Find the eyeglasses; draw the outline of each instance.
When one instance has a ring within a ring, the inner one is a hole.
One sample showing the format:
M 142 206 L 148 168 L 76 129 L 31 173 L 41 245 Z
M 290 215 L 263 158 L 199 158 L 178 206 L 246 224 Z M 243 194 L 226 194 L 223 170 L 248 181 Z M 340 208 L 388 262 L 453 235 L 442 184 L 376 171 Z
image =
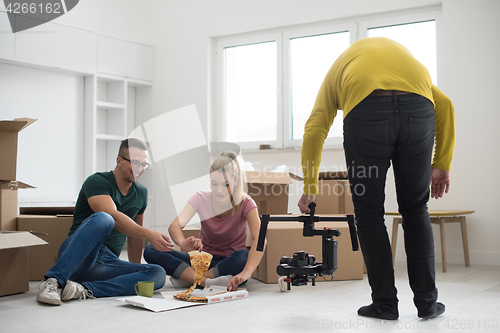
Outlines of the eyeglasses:
M 142 167 L 143 170 L 147 170 L 150 166 L 150 164 L 146 162 L 142 163 L 140 161 L 136 160 L 130 160 L 122 156 L 118 156 L 121 158 L 131 163 L 131 166 L 135 169 L 139 169 L 137 168 Z

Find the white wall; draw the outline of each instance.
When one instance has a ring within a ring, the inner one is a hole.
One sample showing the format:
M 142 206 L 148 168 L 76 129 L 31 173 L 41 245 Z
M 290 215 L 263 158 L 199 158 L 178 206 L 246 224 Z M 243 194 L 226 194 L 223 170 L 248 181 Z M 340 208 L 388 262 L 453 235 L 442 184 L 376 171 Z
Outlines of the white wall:
M 0 119 L 29 118 L 39 119 L 19 133 L 18 142 L 17 180 L 35 186 L 36 189 L 19 190 L 19 201 L 21 206 L 44 205 L 52 206 L 56 205 L 67 206 L 74 204 L 83 179 L 83 77 L 59 72 L 25 67 L 0 63 Z
M 471 209 L 477 212 L 468 217 L 470 251 L 472 264 L 500 264 L 500 244 L 497 240 L 500 228 L 495 215 L 495 203 L 500 197 L 497 192 L 499 173 L 495 170 L 500 161 L 495 144 L 498 140 L 499 132 L 493 129 L 499 122 L 500 115 L 493 99 L 500 87 L 497 57 L 499 53 L 499 39 L 497 35 L 500 27 L 497 18 L 500 13 L 500 2 L 495 0 L 393 1 L 301 1 L 297 0 L 281 1 L 258 0 L 249 2 L 224 0 L 211 1 L 158 2 L 156 34 L 154 38 L 157 48 L 156 92 L 156 109 L 168 111 L 187 105 L 196 104 L 201 120 L 207 124 L 209 111 L 213 107 L 211 91 L 213 87 L 210 46 L 212 37 L 316 21 L 338 19 L 443 3 L 443 32 L 438 41 L 439 76 L 440 88 L 453 99 L 456 109 L 457 147 L 453 166 L 451 191 L 445 198 L 429 202 L 429 209 Z M 285 164 L 299 170 L 300 156 L 298 152 L 261 153 L 243 154 L 246 160 L 272 166 Z M 447 262 L 463 263 L 463 253 L 458 223 L 447 226 Z M 324 166 L 340 167 L 344 165 L 343 151 L 324 151 L 323 162 Z M 389 173 L 387 184 L 387 197 L 386 210 L 397 210 L 393 178 Z M 164 210 L 157 217 L 157 224 L 161 218 L 168 224 L 172 218 L 170 211 Z M 403 241 L 399 238 L 397 259 L 404 260 Z M 436 260 L 440 262 L 439 239 L 436 228 Z M 293 197 L 288 210 L 297 211 Z M 387 224 L 390 230 L 393 221 L 389 219 Z M 475 113 L 468 115 L 469 110 Z
M 500 196 L 499 192 L 500 176 L 498 169 L 500 162 L 499 150 L 496 146 L 500 140 L 500 133 L 497 128 L 500 121 L 499 107 L 495 100 L 500 90 L 500 66 L 497 58 L 500 53 L 500 39 L 498 35 L 500 24 L 498 18 L 500 14 L 500 1 L 492 0 L 469 1 L 465 0 L 445 0 L 443 6 L 444 36 L 439 46 L 443 55 L 440 66 L 442 70 L 439 74 L 445 91 L 454 102 L 456 113 L 456 122 L 457 140 L 452 170 L 452 181 L 450 193 L 444 199 L 433 201 L 430 207 L 435 209 L 458 208 L 477 210 L 474 214 L 468 218 L 468 232 L 472 263 L 500 263 L 500 243 L 498 239 L 500 228 L 496 214 Z M 447 227 L 447 256 L 455 262 L 462 262 L 459 226 L 455 225 Z

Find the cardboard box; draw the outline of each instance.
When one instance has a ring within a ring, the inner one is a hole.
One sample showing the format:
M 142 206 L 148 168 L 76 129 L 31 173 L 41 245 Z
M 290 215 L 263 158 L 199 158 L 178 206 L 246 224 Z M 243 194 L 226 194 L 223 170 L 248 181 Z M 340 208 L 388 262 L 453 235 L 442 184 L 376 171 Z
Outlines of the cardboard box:
M 22 232 L 0 231 L 0 296 L 9 295 L 24 292 L 29 290 L 29 262 L 28 247 L 33 246 L 47 244 L 45 241 L 27 232 Z
M 268 283 L 277 283 L 279 277 L 275 271 L 280 262 L 280 260 L 283 256 L 292 257 L 295 252 L 300 251 L 305 251 L 309 254 L 315 256 L 317 262 L 322 262 L 322 240 L 320 236 L 306 237 L 303 236 L 303 224 L 299 222 L 277 222 L 273 221 L 269 223 L 266 236 L 267 244 L 262 260 L 252 276 L 260 281 Z M 338 244 L 337 253 L 337 262 L 338 268 L 333 274 L 333 280 L 346 280 L 363 279 L 363 261 L 361 251 L 352 251 L 349 229 L 347 222 L 319 222 L 315 224 L 315 229 L 320 229 L 324 227 L 328 227 L 332 229 L 337 229 L 341 232 L 340 236 L 335 238 Z M 317 283 L 324 280 L 321 278 L 317 278 Z M 327 276 L 326 279 L 330 280 L 332 276 Z
M 248 188 L 247 192 L 257 204 L 258 208 L 259 214 L 286 214 L 288 209 L 289 185 L 292 184 L 292 178 L 297 179 L 297 176 L 287 172 L 273 172 L 251 171 L 243 171 Z
M 32 186 L 25 184 L 21 182 L 13 181 L 8 181 L 4 182 L 0 182 L 0 230 L 9 231 L 17 231 L 18 202 L 18 189 L 27 188 L 33 188 Z
M 22 207 L 20 210 L 21 213 L 18 218 L 18 230 L 23 231 L 33 231 L 37 236 L 46 241 L 48 245 L 41 248 L 37 248 L 33 250 L 29 250 L 29 281 L 38 281 L 43 280 L 45 274 L 57 261 L 59 248 L 68 235 L 73 219 L 73 207 Z
M 316 197 L 315 201 L 317 205 L 315 213 L 320 214 L 354 214 L 354 207 L 352 201 L 352 194 L 350 190 L 349 182 L 347 179 L 347 172 L 321 172 L 319 175 L 318 189 L 319 193 Z
M 17 155 L 18 137 L 18 133 L 36 120 L 28 118 L 18 118 L 20 119 L 8 120 L 4 120 L 0 121 L 0 152 L 2 161 L 0 164 L 0 181 L 9 181 L 16 180 Z

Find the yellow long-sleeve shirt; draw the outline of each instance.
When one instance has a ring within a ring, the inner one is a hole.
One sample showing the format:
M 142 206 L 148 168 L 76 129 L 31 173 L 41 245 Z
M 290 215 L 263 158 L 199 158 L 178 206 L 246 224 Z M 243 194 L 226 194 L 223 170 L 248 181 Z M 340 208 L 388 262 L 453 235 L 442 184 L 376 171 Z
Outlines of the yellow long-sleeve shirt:
M 432 83 L 427 69 L 402 45 L 392 40 L 381 37 L 374 37 L 359 40 L 352 44 L 334 63 L 326 75 L 318 94 L 311 114 L 305 126 L 301 156 L 304 179 L 304 195 L 314 195 L 318 193 L 318 175 L 323 145 L 338 110 L 343 110 L 344 119 L 352 109 L 376 89 L 405 91 L 417 94 L 425 97 L 434 103 L 436 128 L 435 137 L 435 146 L 432 167 L 449 171 L 451 167 L 455 142 L 454 121 L 454 109 L 451 100 Z

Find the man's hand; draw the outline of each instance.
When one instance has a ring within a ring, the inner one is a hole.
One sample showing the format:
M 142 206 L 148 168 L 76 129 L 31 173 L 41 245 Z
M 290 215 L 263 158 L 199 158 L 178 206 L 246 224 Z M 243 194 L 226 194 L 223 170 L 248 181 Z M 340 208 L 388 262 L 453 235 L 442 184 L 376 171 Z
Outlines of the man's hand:
M 304 194 L 304 196 L 303 194 L 299 200 L 298 205 L 300 212 L 303 213 L 310 213 L 309 203 L 310 205 L 310 203 L 315 201 L 315 196 L 308 196 Z
M 203 247 L 201 239 L 197 238 L 193 237 L 195 236 L 190 236 L 182 242 L 181 243 L 180 245 L 182 249 L 186 250 L 187 252 L 196 250 L 201 252 L 203 248 Z
M 149 236 L 147 239 L 152 246 L 157 250 L 163 252 L 169 252 L 174 250 L 174 245 L 169 238 L 165 235 L 158 231 L 155 231 L 149 230 L 150 232 Z
M 450 185 L 450 175 L 449 171 L 445 171 L 440 169 L 431 168 L 431 179 L 430 183 L 431 189 L 431 197 L 436 199 L 443 198 L 444 193 L 448 193 Z

